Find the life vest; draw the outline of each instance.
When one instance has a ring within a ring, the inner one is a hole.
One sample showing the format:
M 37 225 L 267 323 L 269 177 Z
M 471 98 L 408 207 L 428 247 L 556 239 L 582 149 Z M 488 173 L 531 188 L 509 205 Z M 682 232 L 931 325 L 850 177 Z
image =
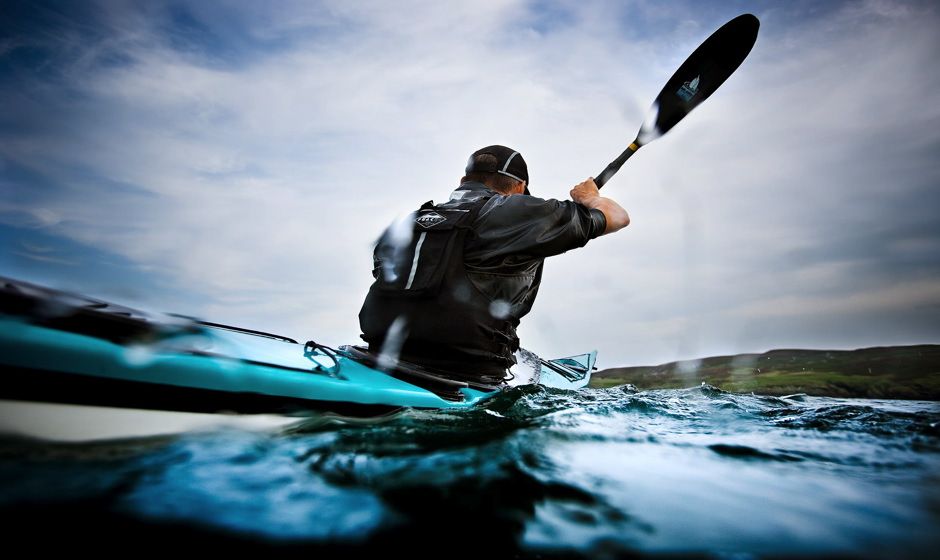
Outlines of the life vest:
M 514 326 L 519 318 L 491 313 L 491 301 L 469 280 L 464 263 L 464 243 L 480 210 L 494 194 L 489 193 L 469 201 L 456 200 L 439 205 L 428 202 L 402 222 L 387 229 L 378 242 L 374 252 L 375 278 L 359 314 L 362 337 L 374 352 L 392 346 L 391 353 L 400 348 L 400 357 L 433 368 L 465 372 L 478 372 L 482 375 L 500 375 L 515 362 L 513 355 L 519 345 Z

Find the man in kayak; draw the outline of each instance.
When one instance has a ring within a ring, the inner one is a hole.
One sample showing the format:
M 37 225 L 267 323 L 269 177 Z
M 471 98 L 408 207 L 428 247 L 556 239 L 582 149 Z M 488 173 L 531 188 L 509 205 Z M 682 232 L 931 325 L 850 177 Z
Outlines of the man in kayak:
M 527 165 L 519 152 L 497 144 L 472 153 L 459 186 L 443 204 L 425 203 L 419 210 L 386 229 L 374 250 L 373 282 L 359 315 L 362 337 L 373 351 L 388 362 L 399 359 L 431 369 L 493 383 L 503 380 L 519 346 L 516 330 L 521 318 L 531 310 L 540 285 L 544 259 L 585 245 L 591 239 L 620 230 L 630 224 L 627 212 L 612 199 L 601 197 L 592 177 L 570 189 L 571 200 L 540 199 L 529 194 Z

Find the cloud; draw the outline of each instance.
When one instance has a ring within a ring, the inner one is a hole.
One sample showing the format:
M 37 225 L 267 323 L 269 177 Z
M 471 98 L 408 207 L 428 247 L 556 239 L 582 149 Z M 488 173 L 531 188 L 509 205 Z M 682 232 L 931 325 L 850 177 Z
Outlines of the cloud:
M 371 244 L 385 225 L 429 198 L 443 199 L 457 181 L 468 153 L 494 141 L 518 147 L 528 160 L 535 195 L 564 198 L 570 186 L 599 171 L 628 144 L 662 83 L 707 34 L 738 13 L 728 6 L 647 3 L 506 3 L 281 3 L 276 10 L 254 2 L 104 2 L 81 9 L 50 3 L 15 4 L 18 30 L 0 42 L 0 139 L 0 222 L 107 253 L 166 278 L 160 308 L 340 344 L 357 339 L 356 313 L 371 279 Z M 603 192 L 625 204 L 634 219 L 630 229 L 549 261 L 540 299 L 521 329 L 524 344 L 546 356 L 599 348 L 605 365 L 655 363 L 724 351 L 758 351 L 777 344 L 769 335 L 749 336 L 748 327 L 779 308 L 790 330 L 773 332 L 782 345 L 825 315 L 828 324 L 851 323 L 855 339 L 818 332 L 805 344 L 821 347 L 890 338 L 909 316 L 904 341 L 921 342 L 937 335 L 937 322 L 903 310 L 936 304 L 940 238 L 936 221 L 940 108 L 924 101 L 940 84 L 936 8 L 925 2 L 826 3 L 759 4 L 762 32 L 752 55 L 715 96 L 666 136 L 640 151 Z M 896 294 L 876 298 L 893 319 L 860 330 L 856 323 L 869 294 Z

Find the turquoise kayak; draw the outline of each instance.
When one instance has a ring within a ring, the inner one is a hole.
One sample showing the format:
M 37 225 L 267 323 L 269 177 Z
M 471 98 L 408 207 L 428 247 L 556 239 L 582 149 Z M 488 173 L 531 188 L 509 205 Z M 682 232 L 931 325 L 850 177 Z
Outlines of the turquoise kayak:
M 331 348 L 310 341 L 304 344 L 282 336 L 179 316 L 154 314 L 6 278 L 0 278 L 0 364 L 4 377 L 0 390 L 0 403 L 26 402 L 204 414 L 306 416 L 320 411 L 355 418 L 375 417 L 402 409 L 460 409 L 472 407 L 510 387 L 532 383 L 560 389 L 575 389 L 587 386 L 597 353 L 545 361 L 523 350 L 505 382 L 496 386 L 407 364 L 378 367 L 389 362 L 354 345 Z M 0 409 L 0 424 L 11 412 Z

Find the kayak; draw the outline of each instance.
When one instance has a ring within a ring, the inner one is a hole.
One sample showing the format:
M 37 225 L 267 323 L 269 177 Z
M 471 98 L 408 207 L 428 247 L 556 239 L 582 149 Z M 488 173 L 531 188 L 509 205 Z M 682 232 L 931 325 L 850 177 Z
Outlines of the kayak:
M 191 317 L 147 312 L 0 276 L 0 366 L 4 380 L 0 387 L 0 433 L 47 438 L 81 440 L 171 433 L 225 424 L 237 418 L 264 428 L 293 425 L 300 419 L 327 416 L 351 420 L 380 418 L 405 409 L 455 410 L 471 408 L 513 386 L 534 384 L 561 389 L 577 389 L 588 385 L 597 352 L 546 361 L 522 350 L 505 381 L 495 386 L 470 378 L 402 363 L 389 356 L 377 356 L 358 346 L 341 346 L 336 349 L 310 341 L 303 344 L 284 336 L 199 320 Z M 110 414 L 102 420 L 92 420 L 91 409 Z

